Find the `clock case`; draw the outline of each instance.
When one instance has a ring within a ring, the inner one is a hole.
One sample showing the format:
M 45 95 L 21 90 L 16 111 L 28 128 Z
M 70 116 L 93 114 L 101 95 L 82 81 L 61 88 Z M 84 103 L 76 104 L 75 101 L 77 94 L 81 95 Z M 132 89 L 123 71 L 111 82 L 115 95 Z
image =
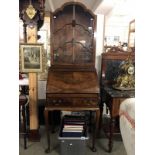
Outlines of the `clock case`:
M 120 87 L 120 83 L 116 83 L 120 81 L 118 80 L 117 82 L 118 77 L 123 75 L 129 77 L 130 75 L 128 73 L 128 67 L 131 66 L 135 66 L 135 53 L 133 52 L 123 52 L 116 50 L 118 51 L 111 51 L 106 53 L 102 53 L 102 57 L 101 74 L 101 90 L 105 85 L 109 85 L 114 87 L 113 88 L 121 90 L 132 90 L 135 88 L 133 87 L 123 86 L 121 85 Z M 135 79 L 135 74 L 131 75 L 132 79 L 133 80 Z M 129 65 L 125 65 L 129 62 L 127 61 L 130 61 Z M 129 81 L 133 83 L 134 83 L 134 81 Z

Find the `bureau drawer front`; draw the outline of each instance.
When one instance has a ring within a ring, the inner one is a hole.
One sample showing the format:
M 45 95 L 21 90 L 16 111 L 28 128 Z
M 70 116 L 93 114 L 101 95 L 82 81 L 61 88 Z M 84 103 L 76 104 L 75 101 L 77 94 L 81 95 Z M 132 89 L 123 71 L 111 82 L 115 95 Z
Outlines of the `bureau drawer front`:
M 98 105 L 98 101 L 99 102 L 97 98 L 90 98 L 92 99 L 88 98 L 47 98 L 46 104 L 47 103 L 48 105 L 59 106 L 93 106 Z

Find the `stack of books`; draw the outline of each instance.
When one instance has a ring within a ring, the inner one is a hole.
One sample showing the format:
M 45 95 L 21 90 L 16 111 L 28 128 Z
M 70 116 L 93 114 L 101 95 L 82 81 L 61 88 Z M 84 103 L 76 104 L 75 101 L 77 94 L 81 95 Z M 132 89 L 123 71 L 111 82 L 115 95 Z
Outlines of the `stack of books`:
M 84 117 L 82 116 L 78 116 L 66 115 L 68 116 L 64 116 L 62 128 L 61 132 L 61 136 L 64 137 L 81 137 L 85 136 L 86 128 L 86 122 Z

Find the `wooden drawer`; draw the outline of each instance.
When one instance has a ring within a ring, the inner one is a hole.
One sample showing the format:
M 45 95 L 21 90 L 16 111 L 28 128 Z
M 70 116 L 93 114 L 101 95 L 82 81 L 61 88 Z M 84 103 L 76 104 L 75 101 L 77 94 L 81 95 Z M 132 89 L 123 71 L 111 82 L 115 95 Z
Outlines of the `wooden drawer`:
M 46 104 L 56 106 L 91 106 L 98 105 L 98 101 L 99 102 L 97 98 L 90 98 L 92 99 L 88 98 L 47 98 L 47 100 Z

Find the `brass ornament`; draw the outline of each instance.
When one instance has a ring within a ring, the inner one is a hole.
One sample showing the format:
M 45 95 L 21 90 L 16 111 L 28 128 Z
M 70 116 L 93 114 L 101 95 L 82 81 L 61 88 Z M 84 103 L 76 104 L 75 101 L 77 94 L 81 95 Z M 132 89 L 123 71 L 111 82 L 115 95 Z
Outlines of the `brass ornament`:
M 27 16 L 31 19 L 33 19 L 34 15 L 35 16 L 37 11 L 36 11 L 34 7 L 30 4 L 26 10 Z
M 128 59 L 119 66 L 119 74 L 117 78 L 115 80 L 115 85 L 114 83 L 113 87 L 120 90 L 131 90 L 135 89 L 135 74 L 134 65 L 131 59 L 130 60 L 130 56 Z

